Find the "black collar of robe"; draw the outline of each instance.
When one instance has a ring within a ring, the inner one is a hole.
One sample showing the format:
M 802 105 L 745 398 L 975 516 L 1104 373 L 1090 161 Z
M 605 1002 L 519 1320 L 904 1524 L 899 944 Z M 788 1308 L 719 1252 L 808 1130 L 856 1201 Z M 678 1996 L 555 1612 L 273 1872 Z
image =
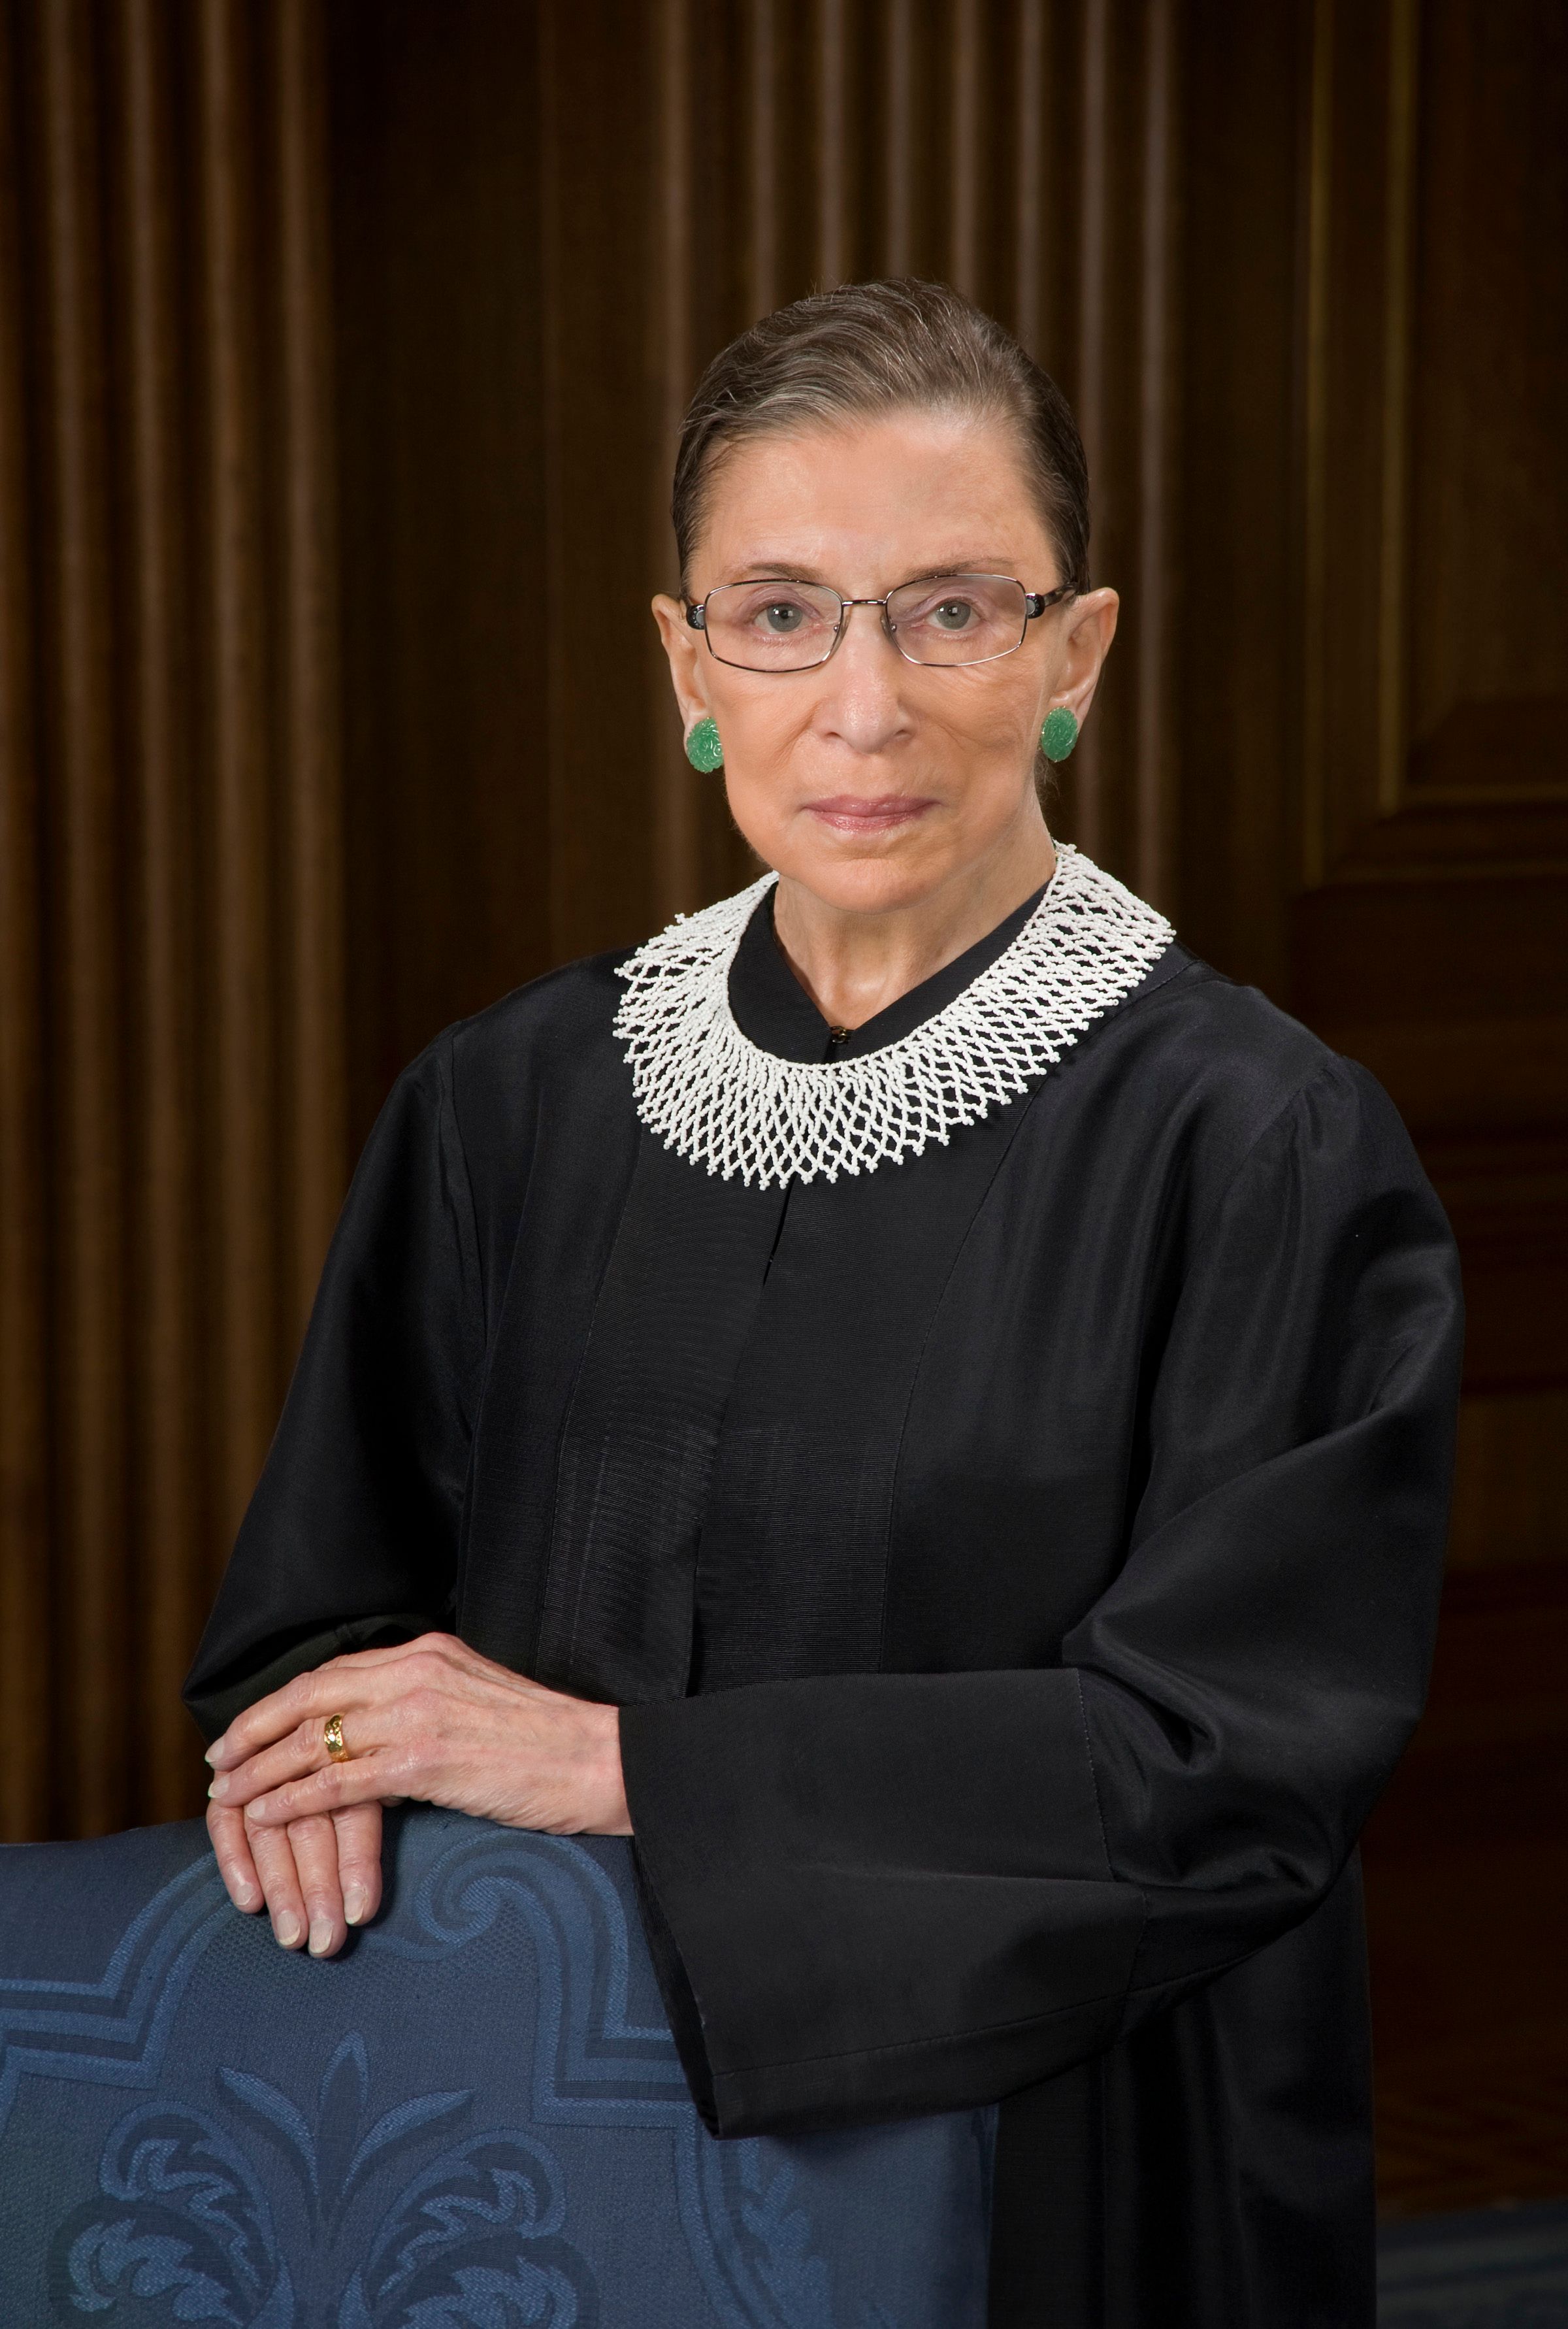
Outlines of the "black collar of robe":
M 1000 2103 L 990 2321 L 1079 2329 L 1371 2329 L 1373 2221 L 1365 1968 L 1354 1840 L 1422 1706 L 1440 1579 L 1460 1316 L 1451 1240 L 1395 1114 L 1369 1076 L 1175 948 L 1026 1095 L 896 1165 L 765 1192 L 690 1165 L 641 1129 L 615 1023 L 620 957 L 568 966 L 446 1033 L 400 1078 L 357 1169 L 283 1418 L 186 1690 L 204 1728 L 333 1654 L 446 1625 L 495 1660 L 622 1707 L 623 1758 L 652 1945 L 693 2096 L 721 2135 L 815 2129 Z M 751 1038 L 790 1058 L 822 1058 L 829 1032 L 777 949 L 765 901 L 737 952 L 731 1004 Z M 1028 908 L 845 1045 L 870 1049 L 935 1011 L 1009 938 Z
M 1032 915 L 1045 891 L 1041 887 L 982 938 L 859 1027 L 838 1039 L 793 973 L 776 935 L 774 918 L 776 888 L 769 889 L 750 918 L 732 963 L 728 985 L 730 1009 L 741 1031 L 756 1045 L 780 1058 L 807 1063 L 860 1056 L 901 1039 L 947 1005 L 1004 951 Z M 1171 948 L 1141 985 L 1156 983 L 1186 958 L 1179 948 Z

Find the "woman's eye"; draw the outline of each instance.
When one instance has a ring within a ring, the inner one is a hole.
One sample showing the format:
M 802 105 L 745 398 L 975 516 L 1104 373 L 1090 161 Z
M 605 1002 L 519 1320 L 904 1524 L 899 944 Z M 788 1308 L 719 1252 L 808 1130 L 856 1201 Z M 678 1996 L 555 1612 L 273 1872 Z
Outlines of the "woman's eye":
M 958 599 L 940 602 L 932 609 L 930 618 L 941 628 L 949 632 L 962 630 L 973 619 L 974 610 L 968 601 Z
M 798 604 L 788 602 L 775 602 L 763 609 L 761 619 L 774 636 L 788 636 L 798 630 L 804 618 L 804 609 Z

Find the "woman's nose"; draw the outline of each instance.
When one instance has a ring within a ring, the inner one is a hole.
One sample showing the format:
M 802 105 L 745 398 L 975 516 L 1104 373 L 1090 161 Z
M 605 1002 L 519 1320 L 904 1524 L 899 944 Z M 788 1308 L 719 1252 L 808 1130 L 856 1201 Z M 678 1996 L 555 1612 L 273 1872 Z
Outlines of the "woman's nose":
M 885 749 L 890 740 L 911 726 L 903 684 L 909 668 L 887 635 L 881 606 L 859 602 L 848 608 L 844 633 L 836 651 L 823 669 L 824 693 L 818 717 L 827 728 L 859 751 L 873 752 Z

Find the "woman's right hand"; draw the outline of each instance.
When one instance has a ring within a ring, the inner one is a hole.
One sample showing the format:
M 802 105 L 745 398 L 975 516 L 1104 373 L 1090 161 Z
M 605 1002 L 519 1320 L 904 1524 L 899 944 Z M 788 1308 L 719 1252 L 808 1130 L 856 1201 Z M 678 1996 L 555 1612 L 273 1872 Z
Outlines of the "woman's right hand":
M 307 1945 L 313 1957 L 331 1957 L 343 1947 L 349 1927 L 364 1923 L 376 1914 L 381 1897 L 382 1803 L 369 1802 L 273 1826 L 249 1826 L 243 1808 L 210 1804 L 206 1823 L 222 1879 L 234 1905 L 249 1914 L 267 1907 L 276 1939 L 287 1949 Z

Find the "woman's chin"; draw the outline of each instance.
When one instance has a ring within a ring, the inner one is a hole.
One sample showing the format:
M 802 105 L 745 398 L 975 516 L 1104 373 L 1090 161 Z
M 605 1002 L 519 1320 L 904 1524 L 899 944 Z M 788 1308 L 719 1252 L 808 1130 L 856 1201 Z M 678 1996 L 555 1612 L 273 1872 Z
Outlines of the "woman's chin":
M 958 856 L 949 849 L 890 845 L 891 835 L 813 850 L 793 850 L 775 861 L 782 881 L 798 887 L 823 905 L 846 913 L 875 914 L 906 910 L 916 907 L 941 890 L 958 868 Z

